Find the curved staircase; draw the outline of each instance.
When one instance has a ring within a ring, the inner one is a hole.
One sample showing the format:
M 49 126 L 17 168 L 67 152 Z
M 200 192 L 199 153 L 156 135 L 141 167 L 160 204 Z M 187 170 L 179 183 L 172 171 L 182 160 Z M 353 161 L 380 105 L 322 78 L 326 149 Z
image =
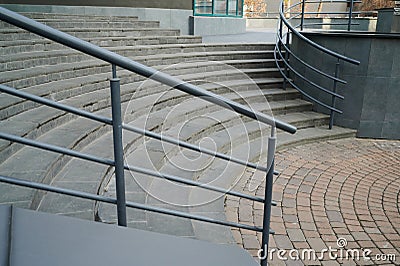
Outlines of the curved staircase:
M 77 15 L 24 13 L 29 17 L 174 76 L 278 118 L 299 128 L 295 136 L 278 131 L 278 148 L 318 140 L 353 136 L 355 131 L 337 127 L 328 130 L 329 116 L 314 112 L 312 103 L 303 100 L 299 92 L 291 88 L 282 89 L 283 80 L 273 58 L 274 43 L 234 43 L 212 44 L 202 43 L 201 37 L 179 35 L 179 30 L 159 28 L 157 21 L 140 21 L 135 17 L 81 16 Z M 121 96 L 123 103 L 124 122 L 156 132 L 260 164 L 265 164 L 266 138 L 270 129 L 205 101 L 197 99 L 124 70 L 117 70 L 121 83 Z M 0 83 L 31 93 L 111 118 L 109 87 L 111 68 L 109 64 L 4 23 L 0 23 Z M 2 93 L 0 97 L 0 123 L 2 131 L 106 158 L 113 158 L 111 128 L 86 119 Z M 112 168 L 54 153 L 0 140 L 0 173 L 6 175 L 88 192 L 109 195 L 115 194 Z M 239 179 L 248 172 L 246 168 L 201 154 L 194 153 L 129 132 L 124 132 L 125 160 L 129 164 L 228 188 L 240 185 Z M 139 174 L 126 172 L 127 200 L 196 213 L 201 213 L 211 217 L 224 217 L 224 199 L 212 193 Z M 104 203 L 98 204 L 91 201 L 0 184 L 0 203 L 11 203 L 17 206 L 110 223 L 116 223 L 115 207 Z M 167 217 L 138 210 L 128 210 L 128 224 L 132 227 L 219 242 L 234 242 L 229 229 L 174 217 Z

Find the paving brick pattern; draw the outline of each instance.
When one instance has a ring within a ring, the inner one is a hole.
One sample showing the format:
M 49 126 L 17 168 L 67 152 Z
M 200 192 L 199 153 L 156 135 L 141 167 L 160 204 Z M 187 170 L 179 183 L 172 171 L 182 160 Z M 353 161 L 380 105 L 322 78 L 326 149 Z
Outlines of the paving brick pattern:
M 343 251 L 358 249 L 362 259 L 342 258 L 332 259 L 326 254 L 315 260 L 291 260 L 286 253 L 287 261 L 279 260 L 275 254 L 269 265 L 400 265 L 400 142 L 349 138 L 303 145 L 281 151 L 276 154 L 276 167 L 281 173 L 274 181 L 273 198 L 279 205 L 272 210 L 271 225 L 276 234 L 270 237 L 270 248 L 290 250 L 294 248 L 301 252 L 305 249 L 315 249 L 319 256 L 322 249 L 330 247 L 340 250 L 337 243 L 338 238 L 345 238 L 347 243 Z M 234 221 L 261 226 L 262 220 L 262 205 L 245 200 L 238 200 L 228 196 L 226 203 L 227 218 Z M 260 246 L 261 235 L 249 231 L 236 229 L 232 232 L 237 243 L 255 256 Z M 242 189 L 248 193 L 250 181 L 256 173 L 248 171 L 248 179 L 242 182 Z M 394 260 L 378 261 L 375 254 L 396 255 Z M 362 253 L 366 248 L 371 250 L 371 260 L 363 260 Z M 264 183 L 251 193 L 264 196 Z

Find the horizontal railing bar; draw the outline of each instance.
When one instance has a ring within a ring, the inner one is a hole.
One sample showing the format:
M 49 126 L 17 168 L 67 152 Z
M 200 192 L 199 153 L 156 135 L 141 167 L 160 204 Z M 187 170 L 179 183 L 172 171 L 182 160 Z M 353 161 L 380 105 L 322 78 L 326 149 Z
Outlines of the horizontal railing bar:
M 106 203 L 114 204 L 118 203 L 116 199 L 95 194 L 63 188 L 55 187 L 48 185 L 30 181 L 24 180 L 2 175 L 0 175 L 0 182 L 36 189 L 52 192 L 60 194 L 72 196 L 85 199 L 93 200 Z M 125 206 L 137 209 L 169 215 L 177 217 L 185 218 L 198 221 L 244 229 L 258 232 L 262 232 L 264 230 L 262 228 L 254 226 L 226 221 L 219 220 L 208 217 L 197 215 L 189 214 L 184 212 L 172 210 L 134 202 L 127 201 Z
M 334 76 L 328 74 L 314 67 L 306 62 L 300 58 L 290 50 L 287 46 L 283 41 L 279 34 L 277 34 L 279 40 L 282 44 L 285 49 L 285 52 L 289 52 L 291 56 L 292 56 L 301 63 L 306 66 L 310 69 L 330 79 L 338 82 L 343 84 L 347 84 L 347 81 L 341 79 Z
M 161 83 L 177 89 L 204 100 L 234 111 L 248 117 L 278 128 L 293 134 L 297 129 L 293 126 L 282 121 L 278 120 L 233 101 L 225 98 L 189 83 L 184 82 L 176 78 L 139 63 L 110 51 L 85 41 L 73 36 L 57 30 L 28 18 L 6 9 L 0 6 L 0 19 L 4 21 L 59 43 L 110 63 Z
M 347 62 L 357 65 L 361 64 L 360 63 L 359 61 L 342 55 L 337 53 L 322 46 L 312 41 L 304 36 L 295 29 L 287 20 L 283 12 L 282 7 L 280 7 L 280 18 L 286 26 L 288 29 L 290 31 L 298 37 L 298 38 L 307 43 L 313 47 L 326 53 L 327 54 L 340 59 Z
M 199 182 L 167 174 L 161 173 L 154 171 L 138 167 L 133 166 L 125 165 L 125 169 L 128 170 L 144 174 L 149 175 L 163 179 L 174 181 L 188 185 L 197 187 L 209 190 L 242 198 L 245 198 L 250 200 L 259 202 L 263 203 L 264 199 L 259 197 L 253 196 L 238 192 L 221 188 L 206 184 L 200 183 Z
M 341 95 L 331 91 L 321 86 L 310 80 L 301 74 L 297 71 L 284 59 L 282 53 L 281 55 L 280 49 L 275 49 L 279 54 L 280 57 L 284 63 L 294 74 L 314 87 L 340 99 L 344 99 L 344 96 Z
M 287 76 L 281 68 L 278 68 L 278 69 L 282 75 L 286 80 L 290 84 L 297 90 L 306 97 L 318 104 L 334 112 L 342 114 L 343 112 L 324 103 L 316 99 L 305 92 L 301 89 L 288 77 Z M 276 52 L 274 52 L 274 56 L 276 59 Z
M 103 123 L 110 125 L 112 124 L 112 120 L 109 118 L 93 114 L 93 113 L 74 107 L 70 106 L 42 97 L 13 88 L 7 86 L 0 83 L 0 91 L 14 96 L 22 98 L 51 107 L 77 115 L 83 117 Z
M 298 13 L 298 14 L 291 16 L 293 17 L 287 18 L 287 21 L 289 21 L 298 17 L 302 15 L 302 13 Z
M 70 156 L 109 166 L 114 166 L 114 161 L 107 159 L 98 157 L 91 155 L 86 154 L 66 148 L 44 143 L 29 139 L 1 132 L 0 133 L 0 138 L 38 148 L 53 152 L 59 153 Z M 263 198 L 258 197 L 242 193 L 235 191 L 201 183 L 196 181 L 186 179 L 179 177 L 161 173 L 154 171 L 134 166 L 124 165 L 124 169 L 148 175 L 159 178 L 166 179 L 188 185 L 195 186 L 200 188 L 218 192 L 259 202 L 264 202 Z
M 305 4 L 320 3 L 350 3 L 350 1 L 342 0 L 324 0 L 318 1 L 320 0 L 317 0 L 313 1 L 306 1 Z M 302 5 L 303 3 L 304 2 L 300 1 L 296 3 L 288 7 L 287 7 L 285 12 L 291 13 L 292 14 L 294 12 L 289 12 L 294 8 Z M 353 3 L 362 3 L 362 0 L 356 0 L 358 1 L 353 1 Z M 333 12 L 325 12 L 328 14 L 336 14 Z M 318 14 L 323 14 L 325 13 L 319 12 L 315 12 Z M 344 14 L 348 14 L 350 12 L 343 12 Z M 305 11 L 304 14 L 307 14 Z M 358 12 L 361 13 L 362 11 Z M 300 14 L 302 14 L 301 12 Z
M 153 138 L 158 140 L 163 141 L 199 152 L 214 156 L 221 159 L 229 161 L 255 169 L 266 172 L 269 170 L 267 168 L 253 163 L 242 160 L 217 152 L 203 148 L 197 146 L 186 142 L 169 137 L 161 135 L 157 133 L 143 129 L 131 126 L 123 123 L 122 127 L 127 130 Z M 69 106 L 58 102 L 38 96 L 19 90 L 0 84 L 0 91 L 8 94 L 26 99 L 48 106 L 74 114 L 83 117 L 107 124 L 112 126 L 112 120 L 109 118 L 91 113 L 91 112 L 74 107 Z
M 333 26 L 348 25 L 348 23 L 326 23 L 320 22 L 322 23 L 305 23 L 304 22 L 303 27 L 310 26 L 315 26 L 320 25 L 325 26 L 323 25 L 329 26 Z M 360 23 L 351 23 L 351 25 L 355 26 L 360 25 Z M 294 27 L 298 28 L 302 25 L 300 24 L 299 24 Z
M 350 1 L 348 0 L 320 0 L 322 1 L 316 0 L 305 0 L 306 4 L 309 3 L 322 3 L 320 2 L 325 3 L 350 3 Z M 353 3 L 362 3 L 362 1 L 360 0 L 357 0 L 353 1 Z
M 321 14 L 326 15 L 324 14 L 330 15 L 330 14 L 334 15 L 338 15 L 349 14 L 349 12 L 304 12 L 304 14 L 317 15 Z M 356 11 L 358 12 L 353 12 L 353 14 L 358 14 L 362 13 L 360 12 Z
M 228 155 L 213 151 L 208 149 L 202 148 L 193 144 L 192 144 L 175 139 L 171 137 L 165 136 L 149 131 L 131 126 L 124 123 L 122 127 L 127 130 L 150 137 L 156 139 L 180 146 L 181 147 L 187 148 L 191 150 L 204 153 L 227 161 L 231 161 L 251 168 L 266 172 L 268 171 L 268 168 L 249 162 L 229 156 Z

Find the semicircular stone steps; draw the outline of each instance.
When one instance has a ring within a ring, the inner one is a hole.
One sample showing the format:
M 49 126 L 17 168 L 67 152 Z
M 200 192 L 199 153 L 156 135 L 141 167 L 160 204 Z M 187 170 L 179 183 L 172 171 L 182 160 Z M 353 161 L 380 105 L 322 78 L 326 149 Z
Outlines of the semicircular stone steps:
M 100 89 L 101 87 L 97 86 L 86 92 L 80 89 L 74 93 L 65 91 L 66 87 L 64 87 L 60 94 L 54 93 L 55 92 L 50 93 L 50 98 L 63 101 L 65 103 L 78 107 L 84 107 L 91 110 L 96 110 L 100 108 L 99 103 L 103 99 L 107 105 L 107 98 L 109 97 L 107 77 L 103 76 L 101 80 L 104 89 Z M 32 109 L 35 105 L 31 102 L 26 102 L 16 98 L 11 99 L 3 98 L 5 103 L 3 109 L 6 116 L 1 118 L 7 118 L 6 123 L 26 120 L 29 115 L 24 113 L 26 109 L 35 116 L 40 116 L 43 121 L 45 121 L 43 115 L 48 116 L 47 120 L 55 122 L 54 119 L 60 116 L 59 112 L 54 110 L 51 112 L 43 112 L 39 111 L 44 108 Z M 219 82 L 210 87 L 209 89 L 217 93 L 223 91 L 220 89 L 224 86 L 224 80 L 239 73 L 239 79 L 242 73 L 228 69 L 224 74 L 222 70 L 217 71 L 192 74 L 179 75 L 178 77 L 184 80 L 206 80 L 214 77 Z M 123 90 L 123 99 L 130 99 L 130 94 L 126 95 L 125 94 L 130 91 L 134 93 L 136 98 L 142 95 L 134 90 L 139 85 L 130 83 L 121 86 L 128 89 Z M 266 70 L 260 69 L 254 70 L 252 69 L 247 69 L 242 72 L 251 75 L 259 75 Z M 146 95 L 152 94 L 144 85 L 140 88 L 147 93 Z M 280 80 L 272 80 L 265 79 L 272 83 L 266 83 L 269 85 L 280 82 Z M 249 80 L 247 86 L 243 81 L 239 86 L 251 87 L 250 86 Z M 157 91 L 160 86 L 156 87 L 151 84 L 148 87 L 152 86 L 153 91 Z M 39 92 L 41 92 L 36 90 L 35 94 L 44 95 Z M 31 93 L 33 87 L 28 88 Z M 87 81 L 86 77 L 80 78 Z M 21 110 L 16 109 L 21 105 Z M 60 85 L 65 84 L 61 80 Z M 53 84 L 53 88 L 58 87 Z M 215 64 L 211 66 L 215 68 Z M 164 88 L 162 89 L 166 90 L 169 88 Z M 74 98 L 71 100 L 67 100 L 70 98 Z M 31 112 L 36 112 L 36 115 Z M 272 73 L 276 72 L 274 69 Z M 18 118 L 18 116 L 22 117 L 24 118 Z M 24 136 L 28 134 L 21 134 Z M 287 93 L 292 93 L 293 91 Z M 38 127 L 33 125 L 31 126 Z
M 88 61 L 84 64 L 71 70 L 69 69 L 70 64 L 66 64 L 56 65 L 55 67 L 43 66 L 38 67 L 31 71 L 25 70 L 4 72 L 11 75 L 4 75 L 7 86 L 20 85 L 16 88 L 27 86 L 32 83 L 39 83 L 36 85 L 32 85 L 23 90 L 41 96 L 49 97 L 56 100 L 60 100 L 87 92 L 97 90 L 102 87 L 108 87 L 107 80 L 110 75 L 106 64 L 96 61 Z M 7 111 L 2 113 L 2 119 L 12 116 L 27 109 L 31 109 L 33 105 L 16 98 L 8 99 L 3 97 L 1 98 L 3 109 Z M 210 69 L 217 69 L 218 64 L 224 65 L 224 61 L 217 64 L 206 62 L 190 63 L 186 63 L 166 68 L 160 65 L 158 68 L 171 73 L 187 72 L 191 73 L 193 67 L 204 70 L 211 64 Z M 122 72 L 118 74 L 122 75 L 122 83 L 130 81 L 124 77 L 133 76 L 128 71 Z M 268 82 L 263 82 L 264 84 L 269 83 L 280 83 L 281 79 L 272 80 L 264 79 Z M 218 73 L 208 72 L 208 74 L 198 78 L 205 78 L 207 75 L 212 76 L 220 75 Z M 248 72 L 261 73 L 262 71 L 255 69 L 249 69 Z M 92 69 L 92 62 L 97 62 L 96 68 Z M 102 72 L 106 72 L 103 74 L 90 74 L 94 72 Z M 63 75 L 70 78 L 65 80 L 61 79 Z M 64 71 L 61 75 L 58 71 Z M 239 65 L 241 60 L 236 61 Z M 45 76 L 47 70 L 49 73 Z M 229 62 L 235 61 L 231 59 Z M 276 73 L 275 69 L 272 73 Z M 35 81 L 31 81 L 38 77 Z M 229 70 L 234 74 L 234 71 Z
M 298 133 L 294 136 L 278 131 L 278 143 L 280 147 L 321 139 L 344 137 L 354 135 L 353 131 L 336 127 L 331 131 L 327 130 L 328 116 L 312 112 L 312 104 L 301 99 L 299 92 L 289 88 L 285 91 L 280 88 L 282 80 L 275 68 L 271 44 L 202 44 L 199 37 L 179 36 L 177 31 L 159 30 L 144 27 L 157 26 L 152 22 L 144 23 L 142 36 L 133 36 L 143 28 L 122 31 L 121 25 L 141 25 L 137 18 L 64 16 L 30 13 L 29 16 L 58 27 L 80 34 L 94 43 L 216 93 L 291 123 L 299 127 Z M 247 155 L 245 159 L 260 163 L 265 162 L 265 138 L 268 134 L 268 128 L 203 101 L 144 79 L 123 70 L 118 70 L 121 86 L 125 122 L 182 139 L 197 145 L 210 145 L 211 149 L 240 156 Z M 30 34 L 22 34 L 11 27 L 3 29 L 0 45 L 8 56 L 0 60 L 2 83 L 42 96 L 110 117 L 109 82 L 111 67 L 102 62 Z M 112 141 L 110 127 L 49 108 L 0 94 L 0 123 L 7 132 L 70 148 L 105 158 L 112 158 Z M 0 140 L 0 173 L 62 187 L 113 196 L 113 168 L 15 144 Z M 209 183 L 221 174 L 216 184 L 228 187 L 245 172 L 245 168 L 218 160 L 208 161 L 207 157 L 188 152 L 167 144 L 163 146 L 157 141 L 124 131 L 124 142 L 127 161 L 133 165 L 171 173 Z M 0 203 L 9 202 L 22 206 L 50 212 L 115 223 L 115 210 L 112 206 L 50 193 L 42 193 L 0 184 Z M 180 200 L 182 205 L 195 203 L 214 195 L 187 188 L 180 197 L 175 193 L 166 193 L 172 183 L 146 176 L 126 172 L 127 199 L 224 219 L 223 197 L 196 208 L 169 205 L 157 200 L 146 192 L 159 193 L 169 201 Z M 229 231 L 195 222 L 176 218 L 171 218 L 136 210 L 129 210 L 129 226 L 189 237 L 196 237 L 222 243 L 232 238 Z M 202 166 L 200 171 L 186 170 L 176 167 L 188 164 L 188 158 Z M 82 21 L 82 29 L 73 29 L 75 24 L 68 24 L 68 20 Z M 95 25 L 107 25 L 103 31 L 95 30 Z M 194 123 L 205 116 L 214 118 Z M 111 29 L 117 29 L 117 36 L 112 36 Z M 226 138 L 225 132 L 229 132 L 232 138 Z M 28 49 L 34 43 L 34 49 Z
M 35 137 L 39 140 L 49 143 L 56 144 L 60 145 L 61 143 L 65 146 L 73 148 L 79 148 L 80 146 L 79 139 L 85 137 L 92 131 L 94 136 L 101 135 L 102 132 L 104 132 L 104 128 L 99 126 L 95 123 L 88 123 L 93 124 L 93 128 L 85 128 L 85 131 L 81 132 L 78 138 L 76 134 L 71 140 L 69 140 L 72 144 L 66 145 L 68 142 L 68 138 L 64 138 L 65 142 L 60 142 L 63 138 L 58 135 L 63 136 L 66 132 L 70 131 L 78 133 L 81 128 L 80 124 L 86 122 L 80 122 L 86 119 L 81 119 L 78 121 L 74 120 L 64 125 L 59 122 L 61 125 L 56 126 L 52 131 L 48 131 L 51 127 L 47 127 L 48 130 L 44 130 L 43 129 L 44 135 L 39 137 L 35 136 L 29 136 L 34 139 Z M 47 107 L 39 107 L 36 115 L 31 112 L 24 113 L 20 120 L 22 124 L 28 117 L 33 116 L 36 120 L 31 121 L 31 123 L 43 123 L 45 114 L 53 113 L 56 117 L 58 112 Z M 30 147 L 29 149 L 24 149 L 18 152 L 15 156 L 16 157 L 23 160 L 28 160 L 32 155 Z M 210 104 L 203 102 L 201 102 L 198 108 L 204 112 L 205 108 Z M 141 102 L 147 102 L 148 105 L 153 105 L 152 101 L 155 99 L 148 96 L 149 99 L 144 101 L 140 98 Z M 8 159 L 2 166 L 5 168 L 9 168 L 9 164 L 13 164 L 12 160 Z M 168 102 L 163 101 L 163 107 L 159 107 L 158 109 L 163 110 L 167 110 L 166 107 L 168 107 Z M 46 176 L 51 179 L 53 175 L 54 170 L 52 167 L 49 172 Z M 226 94 L 227 97 L 234 99 L 234 97 L 238 98 L 241 95 L 231 94 L 232 95 Z M 201 114 L 198 112 L 194 112 L 197 110 L 191 110 L 191 115 L 194 116 Z M 176 103 L 176 101 L 172 95 L 171 100 L 172 102 L 170 106 Z M 294 103 L 294 107 L 297 108 L 299 107 L 299 103 Z M 56 154 L 52 154 L 54 158 L 60 158 Z M 16 119 L 12 121 L 11 120 L 10 124 L 15 124 Z M 272 96 L 277 91 L 271 90 Z M 139 112 L 135 112 L 135 117 L 141 113 Z M 188 113 L 186 113 L 186 117 L 189 117 Z M 25 151 L 28 150 L 27 155 L 23 155 L 27 152 Z M 194 104 L 188 104 L 189 107 Z M 307 103 L 308 108 L 311 106 Z M 54 138 L 57 134 L 59 137 Z M 144 108 L 143 104 L 140 108 Z M 176 121 L 172 121 L 172 123 L 176 123 Z M 253 99 L 258 100 L 258 97 Z M 56 164 L 59 169 L 60 166 Z M 196 99 L 190 99 L 193 101 Z M 75 126 L 71 125 L 75 123 Z M 57 142 L 53 142 L 54 139 Z M 49 162 L 46 162 L 46 166 Z M 28 164 L 27 167 L 31 167 Z M 248 98 L 251 100 L 251 97 Z M 75 99 L 71 99 L 71 101 Z M 46 169 L 46 167 L 42 167 Z M 156 125 L 152 126 L 155 127 Z

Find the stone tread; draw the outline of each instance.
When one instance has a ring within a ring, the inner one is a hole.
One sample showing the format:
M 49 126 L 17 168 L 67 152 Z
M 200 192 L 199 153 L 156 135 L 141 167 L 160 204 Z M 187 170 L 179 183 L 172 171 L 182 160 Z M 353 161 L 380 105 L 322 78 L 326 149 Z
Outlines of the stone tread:
M 92 69 L 92 72 L 80 72 L 75 75 L 88 75 L 101 72 L 99 73 L 109 72 L 110 64 L 98 59 L 88 59 L 89 60 L 85 60 L 78 63 L 62 63 L 55 65 L 41 65 L 28 69 L 25 68 L 7 71 L 3 71 L 4 75 L 0 82 L 5 83 L 21 79 L 26 79 L 31 77 L 44 76 L 52 74 L 58 74 L 59 78 L 66 77 L 63 72 L 74 72 Z M 167 66 L 154 66 L 155 69 L 173 70 L 178 69 L 181 71 L 184 69 L 193 68 L 198 68 L 203 67 L 202 70 L 208 67 L 214 67 L 227 65 L 226 68 L 230 65 L 242 68 L 246 67 L 249 68 L 254 68 L 259 67 L 263 70 L 262 66 L 267 66 L 270 68 L 275 66 L 275 61 L 272 59 L 245 59 L 243 60 L 228 60 L 216 62 L 203 61 L 199 62 L 185 62 L 177 65 Z
M 28 112 L 21 113 L 7 120 L 4 120 L 0 123 L 7 128 L 7 133 L 19 134 L 22 136 L 28 136 L 35 137 L 63 123 L 67 122 L 72 118 L 63 116 L 63 112 L 47 107 L 43 106 L 41 107 L 32 109 Z M 293 94 L 292 98 L 300 95 L 293 89 L 286 91 L 279 89 L 267 89 L 262 92 L 266 98 L 262 98 L 259 91 L 245 91 L 239 95 L 235 93 L 226 93 L 221 95 L 227 98 L 250 104 L 256 108 L 269 107 L 264 103 L 266 99 L 282 98 L 289 94 Z M 161 111 L 153 112 L 156 116 L 164 117 L 163 110 L 169 106 L 173 106 L 177 104 L 176 96 L 186 96 L 179 101 L 187 99 L 186 102 L 181 105 L 184 117 L 188 115 L 188 109 L 192 113 L 196 114 L 194 106 L 197 106 L 197 109 L 207 108 L 208 103 L 182 94 L 177 91 L 168 96 L 171 101 L 169 105 L 165 98 L 162 105 L 157 107 Z M 310 108 L 311 104 L 301 100 L 276 101 L 271 102 L 270 108 L 277 113 L 281 112 L 285 112 L 292 109 L 297 109 L 306 110 L 303 108 Z M 91 101 L 95 104 L 101 101 L 99 91 L 73 97 L 63 102 L 66 104 L 76 106 L 87 106 Z M 152 105 L 154 100 L 160 97 L 160 96 L 163 93 L 141 97 L 140 106 L 135 104 L 136 109 L 147 110 Z M 104 89 L 103 99 L 107 99 L 109 95 L 108 89 Z M 106 103 L 103 108 L 109 106 Z M 136 116 L 141 112 L 135 112 Z M 23 121 L 30 121 L 28 124 Z M 156 112 L 161 113 L 159 116 Z M 35 118 L 33 121 L 31 117 Z M 16 127 L 11 125 L 18 125 Z M 2 150 L 5 148 L 3 145 Z M 209 107 L 207 110 L 211 110 Z
M 51 82 L 36 86 L 32 86 L 26 89 L 26 91 L 39 96 L 48 96 L 60 100 L 82 94 L 84 90 L 78 88 L 92 84 L 100 83 L 104 83 L 103 90 L 109 90 L 108 86 L 106 82 L 110 77 L 110 73 L 105 73 L 103 74 L 95 74 L 88 76 L 79 77 L 56 81 Z M 246 78 L 250 77 L 255 78 L 266 75 L 273 77 L 278 74 L 277 70 L 266 68 L 264 69 L 249 69 L 245 70 L 243 69 L 239 71 L 234 69 L 225 71 L 223 70 L 217 71 L 201 72 L 193 74 L 178 75 L 177 78 L 188 81 L 195 80 L 199 80 L 214 83 L 236 78 Z M 8 110 L 3 114 L 7 116 L 1 118 L 10 117 L 17 113 L 25 111 L 28 108 L 18 107 L 17 102 L 26 102 L 14 97 L 11 98 L 4 96 L 0 98 L 0 106 L 2 106 L 3 110 Z M 124 80 L 124 76 L 132 75 L 127 71 L 119 71 L 119 76 L 123 82 Z M 135 87 L 141 84 L 135 83 L 137 84 L 123 85 L 124 86 Z M 67 93 L 67 92 L 77 88 L 79 89 L 74 93 Z M 134 77 L 134 79 L 143 81 L 144 78 Z M 57 96 L 57 90 L 61 90 L 61 96 Z M 144 86 L 155 86 L 151 83 Z M 156 88 L 161 89 L 159 84 Z M 100 87 L 95 87 L 95 89 L 100 89 Z M 167 88 L 165 85 L 164 90 Z M 13 109 L 17 111 L 12 111 Z
M 146 52 L 126 47 L 122 50 L 110 49 L 112 51 L 123 56 L 128 57 L 136 61 L 142 62 L 148 65 L 159 65 L 166 64 L 170 65 L 188 61 L 207 61 L 241 60 L 252 59 L 273 59 L 273 51 L 240 51 L 230 52 L 224 51 L 202 52 L 181 52 L 173 53 L 155 54 L 152 53 L 147 55 L 140 55 Z M 78 63 L 84 60 L 90 60 L 89 56 L 80 53 L 71 49 L 66 50 L 55 50 L 47 52 L 43 52 L 23 53 L 10 55 L 7 59 L 0 60 L 1 63 L 10 62 L 2 66 L 2 71 L 10 70 L 14 70 L 26 67 L 33 67 L 39 65 L 53 65 L 68 62 L 74 62 Z M 46 55 L 46 59 L 42 57 Z
M 113 28 L 117 29 L 126 28 L 158 28 L 160 23 L 157 21 L 139 21 L 139 20 L 131 22 L 117 21 L 101 21 L 89 20 L 91 21 L 83 20 L 36 20 L 37 21 L 48 26 L 58 29 L 59 28 L 65 29 L 74 28 Z M 19 29 L 11 24 L 5 23 L 1 23 L 2 29 Z
M 201 36 L 180 35 L 182 36 L 125 36 L 105 37 L 81 38 L 84 40 L 90 42 L 95 42 L 93 43 L 104 41 L 130 41 L 151 40 L 155 40 L 159 41 L 168 40 L 184 40 L 186 39 L 191 40 L 196 40 L 201 43 Z M 31 40 L 33 39 L 19 40 L 10 40 L 8 41 L 4 40 L 0 40 L 0 47 L 20 46 L 23 45 L 37 45 L 52 44 L 58 48 L 63 46 L 50 40 L 42 38 L 43 39 Z M 155 43 L 150 43 L 153 44 Z M 170 43 L 173 44 L 175 43 Z
M 42 18 L 47 19 L 51 18 L 58 19 L 63 18 L 70 19 L 72 18 L 83 19 L 112 20 L 124 20 L 122 21 L 131 20 L 138 20 L 138 16 L 108 16 L 104 15 L 88 14 L 71 14 L 61 13 L 29 12 L 20 12 L 21 15 L 26 16 L 33 19 L 40 19 Z
M 61 28 L 57 30 L 67 33 L 71 33 L 88 32 L 92 33 L 97 32 L 127 32 L 125 33 L 132 32 L 138 32 L 142 31 L 145 32 L 149 31 L 170 32 L 179 33 L 179 29 L 157 28 L 142 28 L 138 29 L 132 28 L 125 29 L 117 28 L 113 28 L 91 27 L 82 27 L 76 28 L 76 27 L 72 29 L 70 28 Z M 0 33 L 5 35 L 6 34 L 11 34 L 30 33 L 23 29 L 15 27 L 16 28 L 0 28 Z M 34 35 L 33 32 L 32 35 Z
M 34 123 L 42 123 L 46 120 L 45 117 L 49 115 L 48 111 L 46 112 L 40 111 L 40 109 L 38 109 L 38 115 L 34 117 L 36 120 L 31 121 L 30 127 L 37 127 L 38 125 Z M 61 128 L 66 128 L 72 131 L 74 127 L 77 131 L 80 127 L 80 124 L 75 121 L 71 121 L 73 122 L 66 123 L 61 126 L 58 127 L 54 130 L 61 130 Z M 53 129 L 53 131 L 46 131 L 46 132 L 43 136 L 38 138 L 39 140 L 50 134 L 50 135 L 55 134 Z M 59 112 L 55 110 L 51 110 L 54 114 L 54 116 L 58 116 Z M 279 108 L 283 108 L 283 105 L 279 105 L 278 102 L 274 102 L 275 105 L 278 105 Z M 21 118 L 20 122 L 26 121 L 26 119 L 25 118 Z M 75 128 L 71 123 L 75 123 L 76 124 Z M 50 122 L 52 119 L 48 117 L 47 118 Z M 193 107 L 193 102 L 189 105 Z M 231 95 L 237 97 L 237 95 L 235 94 Z M 204 106 L 203 102 L 200 106 Z M 75 137 L 71 140 L 75 140 L 76 135 Z M 293 104 L 299 104 L 295 102 L 294 102 Z M 32 115 L 26 114 L 24 115 L 26 115 L 30 116 Z M 91 129 L 92 132 L 95 129 Z M 86 132 L 82 134 L 87 134 Z M 47 108 L 45 107 L 40 107 L 43 108 Z M 63 133 L 61 134 L 64 134 L 64 130 Z M 18 129 L 21 130 L 21 128 Z
M 153 56 L 171 55 L 172 51 L 175 54 L 188 53 L 188 56 L 197 56 L 197 53 L 205 53 L 209 55 L 217 55 L 223 53 L 223 52 L 231 54 L 237 53 L 242 54 L 250 54 L 254 53 L 256 55 L 266 53 L 272 54 L 273 50 L 266 50 L 267 46 L 254 46 L 260 48 L 255 51 L 253 50 L 244 50 L 242 49 L 235 51 L 229 49 L 240 48 L 240 45 L 231 45 L 227 46 L 217 45 L 207 45 L 195 43 L 191 44 L 188 44 L 171 44 L 153 45 L 117 46 L 110 47 L 110 50 L 117 53 L 129 53 L 140 52 L 141 55 L 146 52 Z M 9 62 L 30 59 L 30 58 L 55 57 L 79 54 L 85 57 L 85 55 L 78 51 L 65 47 L 64 49 L 60 49 L 47 51 L 36 51 L 17 54 L 10 54 L 9 57 L 2 59 L 0 62 Z

